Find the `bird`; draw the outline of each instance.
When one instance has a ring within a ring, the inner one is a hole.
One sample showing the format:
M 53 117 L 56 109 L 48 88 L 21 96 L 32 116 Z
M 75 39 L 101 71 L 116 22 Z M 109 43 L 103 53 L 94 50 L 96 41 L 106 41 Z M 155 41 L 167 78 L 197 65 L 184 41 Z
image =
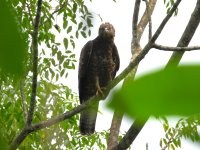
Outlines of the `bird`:
M 119 69 L 120 65 L 120 60 L 117 48 L 114 42 L 115 32 L 113 25 L 107 22 L 101 24 L 99 28 L 98 35 L 95 39 L 88 41 L 83 47 L 81 51 L 79 60 L 78 77 L 78 84 L 79 96 L 80 104 L 84 103 L 92 97 L 98 95 L 103 95 L 103 91 L 108 84 L 116 77 L 116 73 Z M 90 106 L 83 110 L 80 114 L 80 118 L 79 127 L 81 135 L 90 135 L 94 133 L 98 109 L 99 102 L 96 102 L 94 105 Z

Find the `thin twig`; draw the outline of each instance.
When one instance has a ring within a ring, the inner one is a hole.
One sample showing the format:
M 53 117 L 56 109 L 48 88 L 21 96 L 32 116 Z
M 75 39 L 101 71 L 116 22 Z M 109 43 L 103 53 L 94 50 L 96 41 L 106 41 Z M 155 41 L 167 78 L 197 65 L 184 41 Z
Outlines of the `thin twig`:
M 50 20 L 52 20 L 50 19 L 54 16 L 53 15 L 60 11 L 67 5 L 68 1 L 65 1 L 59 8 L 52 12 L 50 16 L 42 23 L 40 25 L 42 26 L 43 25 Z
M 131 50 L 133 56 L 135 47 L 137 47 L 139 43 L 138 41 L 137 34 L 137 30 L 138 18 L 140 6 L 140 2 L 141 2 L 140 0 L 136 0 L 135 3 L 134 11 L 133 15 L 132 24 L 132 35 Z
M 147 15 L 148 15 L 147 12 L 147 7 L 145 11 L 145 12 L 140 21 L 138 25 L 138 31 L 137 32 L 138 36 L 137 34 L 138 38 L 139 42 L 140 41 L 144 31 L 144 26 L 145 28 L 148 23 L 149 23 L 149 19 Z M 148 9 L 149 11 L 148 12 L 150 16 L 152 15 L 154 8 L 156 4 L 157 0 L 149 0 Z
M 26 6 L 28 10 L 29 17 L 32 24 L 34 24 L 34 21 L 32 16 L 31 11 L 30 5 L 26 2 Z
M 200 50 L 200 46 L 196 46 L 184 47 L 177 47 L 165 46 L 157 44 L 153 44 L 153 47 L 151 48 L 155 48 L 159 50 L 168 51 L 187 51 Z
M 24 79 L 21 79 L 20 82 L 20 92 L 22 103 L 22 112 L 23 110 L 24 117 L 25 123 L 27 119 L 27 114 L 26 103 L 26 99 L 24 89 Z

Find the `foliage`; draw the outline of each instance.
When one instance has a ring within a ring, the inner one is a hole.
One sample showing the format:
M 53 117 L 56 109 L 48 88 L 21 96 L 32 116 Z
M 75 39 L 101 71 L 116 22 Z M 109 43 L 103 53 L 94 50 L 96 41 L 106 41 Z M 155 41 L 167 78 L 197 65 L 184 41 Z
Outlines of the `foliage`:
M 76 0 L 66 1 L 62 0 L 55 2 L 49 0 L 47 1 L 43 1 L 40 26 L 39 27 L 39 35 L 38 39 L 39 47 L 38 78 L 38 82 L 35 112 L 33 120 L 33 123 L 37 123 L 72 109 L 73 108 L 78 105 L 78 99 L 76 94 L 67 85 L 59 83 L 63 80 L 67 78 L 69 70 L 74 70 L 76 61 L 74 52 L 76 39 L 81 37 L 85 38 L 91 34 L 92 20 L 92 16 L 82 0 Z M 11 65 L 10 70 L 14 69 L 18 64 L 15 64 L 16 57 L 23 56 L 20 50 L 26 51 L 26 56 L 23 60 L 25 63 L 19 66 L 21 70 L 24 67 L 24 71 L 19 80 L 8 75 L 2 75 L 0 79 L 1 82 L 0 87 L 0 126 L 2 138 L 6 141 L 6 145 L 9 145 L 25 125 L 27 109 L 29 105 L 31 93 L 32 77 L 32 38 L 34 26 L 34 20 L 36 16 L 37 1 L 35 0 L 26 1 L 22 0 L 16 0 L 12 1 L 8 1 L 10 5 L 10 9 L 1 9 L 0 18 L 3 20 L 7 20 L 9 17 L 12 22 L 12 26 L 8 28 L 4 26 L 0 29 L 6 29 L 4 33 L 12 36 L 9 42 L 13 44 L 7 44 L 9 39 L 3 39 L 9 48 L 9 56 L 4 58 L 6 61 L 13 54 L 12 62 L 10 59 L 6 62 L 1 63 L 1 65 L 5 63 Z M 106 132 L 97 133 L 90 138 L 86 137 L 81 137 L 78 126 L 78 114 L 68 120 L 47 128 L 33 133 L 26 138 L 24 142 L 20 145 L 19 149 L 73 149 L 86 149 L 94 147 L 98 147 L 101 149 L 105 149 L 105 142 L 101 141 L 102 137 L 105 137 Z M 25 40 L 27 47 L 20 47 L 16 49 L 23 42 L 19 37 L 20 34 Z M 56 35 L 61 36 L 64 34 L 63 40 L 60 41 Z M 1 52 L 8 52 L 1 47 Z M 14 34 L 12 31 L 19 31 L 19 33 Z M 11 16 L 11 11 L 13 11 L 14 16 Z M 17 23 L 20 30 L 17 29 Z M 24 111 L 23 105 L 25 105 L 25 109 Z M 7 2 L 3 0 L 2 2 Z
M 0 73 L 2 74 L 3 72 L 6 73 L 14 74 L 19 76 L 23 72 L 23 68 L 25 57 L 25 49 L 26 45 L 24 41 L 23 37 L 20 33 L 18 24 L 15 23 L 16 18 L 15 17 L 14 13 L 10 7 L 10 4 L 3 0 L 2 2 L 1 0 L 0 11 L 0 18 L 2 23 L 0 25 L 0 34 L 1 32 L 0 41 L 0 50 L 1 48 L 0 55 Z
M 167 12 L 168 14 L 170 10 L 174 4 L 174 0 L 164 0 L 164 3 L 166 7 Z M 177 8 L 174 14 L 176 17 L 178 13 L 178 8 Z
M 199 92 L 198 87 L 200 83 L 199 77 L 200 73 L 200 65 L 189 65 L 187 66 L 180 66 L 176 68 L 172 68 L 158 71 L 144 75 L 134 81 L 129 83 L 126 87 L 123 87 L 120 91 L 116 93 L 112 99 L 111 105 L 116 107 L 123 112 L 125 112 L 134 118 L 137 117 L 141 118 L 145 118 L 151 115 L 159 116 L 166 115 L 172 115 L 189 116 L 194 114 L 199 113 Z M 123 106 L 121 103 L 121 99 L 123 99 Z M 142 90 L 145 94 L 141 94 Z
M 162 122 L 165 133 L 165 137 L 160 139 L 160 147 L 164 150 L 168 148 L 173 149 L 181 147 L 181 138 L 188 138 L 194 141 L 200 141 L 200 136 L 198 132 L 198 127 L 200 126 L 199 103 L 199 92 L 198 87 L 200 83 L 199 77 L 200 73 L 200 65 L 188 65 L 186 66 L 180 66 L 176 68 L 156 71 L 152 73 L 146 74 L 131 82 L 114 94 L 108 107 L 114 108 L 120 110 L 124 112 L 133 118 L 137 118 L 144 119 L 149 116 L 154 115 L 162 118 Z M 162 117 L 163 115 L 172 116 L 172 115 L 185 116 L 183 119 L 183 117 L 176 123 L 175 127 L 170 127 L 170 126 L 166 117 Z M 123 99 L 123 103 L 121 103 L 121 99 Z M 141 93 L 145 91 L 145 94 Z
M 172 149 L 173 150 L 176 148 L 181 148 L 181 139 L 184 138 L 188 138 L 192 140 L 194 143 L 194 141 L 198 141 L 200 140 L 200 136 L 198 132 L 198 126 L 200 126 L 200 116 L 199 114 L 197 115 L 191 115 L 190 117 L 184 118 L 179 119 L 175 126 L 176 127 L 170 127 L 170 126 L 167 119 L 164 117 L 162 117 L 163 123 L 163 128 L 165 132 L 165 137 L 160 139 L 160 146 L 162 149 L 163 150 L 167 149 L 168 147 Z

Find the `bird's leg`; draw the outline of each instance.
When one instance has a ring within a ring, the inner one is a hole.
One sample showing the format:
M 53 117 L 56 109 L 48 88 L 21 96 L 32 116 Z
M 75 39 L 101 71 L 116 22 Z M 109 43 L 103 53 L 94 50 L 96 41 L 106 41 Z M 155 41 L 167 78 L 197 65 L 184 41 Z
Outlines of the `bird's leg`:
M 96 77 L 96 95 L 102 95 L 103 96 L 104 95 L 102 90 L 99 84 L 99 79 L 100 78 Z

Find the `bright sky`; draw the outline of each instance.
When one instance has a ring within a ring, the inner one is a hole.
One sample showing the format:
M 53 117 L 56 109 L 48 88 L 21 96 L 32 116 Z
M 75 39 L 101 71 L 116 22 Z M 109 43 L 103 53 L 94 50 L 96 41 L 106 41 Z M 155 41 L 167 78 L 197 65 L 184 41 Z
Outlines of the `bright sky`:
M 112 2 L 112 0 L 95 0 L 91 3 L 87 0 L 87 5 L 94 15 L 94 26 L 92 31 L 92 35 L 89 39 L 84 39 L 79 40 L 76 51 L 77 53 L 77 58 L 79 58 L 80 52 L 81 49 L 86 42 L 93 39 L 97 36 L 99 26 L 101 23 L 101 21 L 96 14 L 99 14 L 102 18 L 104 22 L 108 22 L 112 23 L 115 28 L 116 32 L 115 42 L 119 52 L 121 63 L 119 73 L 128 65 L 130 58 L 130 54 L 131 32 L 132 32 L 131 27 L 132 17 L 134 6 L 135 0 L 117 0 L 117 3 Z M 180 4 L 178 16 L 170 19 L 156 43 L 169 46 L 176 46 L 185 28 L 193 10 L 196 3 L 196 0 L 191 1 L 187 0 L 183 0 Z M 149 150 L 160 150 L 159 143 L 160 138 L 164 136 L 164 133 L 160 122 L 152 118 L 147 123 L 142 131 L 132 145 L 132 149 L 142 150 L 146 150 L 145 146 L 147 142 L 149 146 Z M 155 50 L 151 50 L 140 64 L 138 69 L 137 76 L 156 68 L 160 67 L 164 67 L 171 55 L 171 52 L 167 52 Z M 96 130 L 99 131 L 110 128 L 112 117 L 112 113 L 106 110 L 104 106 L 106 101 L 101 102 L 100 110 L 102 114 L 98 114 L 98 117 L 96 125 Z M 166 14 L 166 10 L 164 5 L 163 0 L 158 0 L 155 10 L 153 14 L 152 19 L 153 33 L 159 25 Z M 200 51 L 193 51 L 191 52 L 186 52 L 182 60 L 183 63 L 188 63 L 200 62 Z M 69 74 L 68 82 L 71 86 L 74 91 L 78 91 L 77 72 L 78 64 L 77 62 L 76 70 Z M 200 146 L 194 143 L 190 142 L 183 142 L 181 150 L 199 150 Z M 190 44 L 190 45 L 194 46 L 199 45 L 199 39 L 200 29 L 199 27 Z M 132 123 L 131 119 L 124 118 L 121 130 L 126 131 Z M 141 42 L 141 46 L 144 47 L 148 39 L 148 35 L 146 31 Z M 144 10 L 145 6 L 145 2 L 141 2 L 141 10 Z M 139 14 L 142 15 L 143 11 Z

